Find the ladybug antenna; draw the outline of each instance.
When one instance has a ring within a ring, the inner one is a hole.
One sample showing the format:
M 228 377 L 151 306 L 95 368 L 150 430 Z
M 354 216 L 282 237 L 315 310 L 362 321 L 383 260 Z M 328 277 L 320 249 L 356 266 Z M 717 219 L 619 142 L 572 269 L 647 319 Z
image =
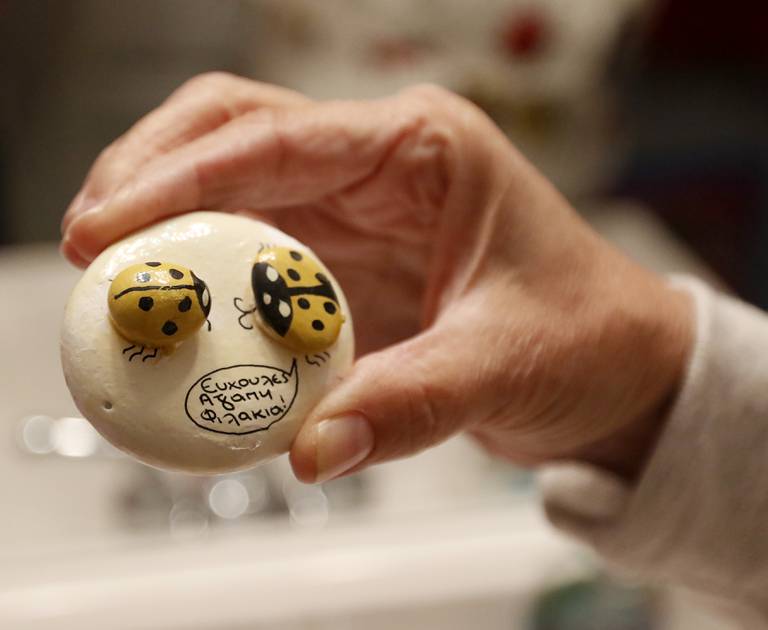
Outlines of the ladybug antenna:
M 244 318 L 250 315 L 256 311 L 256 305 L 251 309 L 244 308 L 238 303 L 243 301 L 240 297 L 234 297 L 233 303 L 235 307 L 241 314 L 238 318 L 238 322 L 241 327 L 247 330 L 253 330 L 253 325 L 247 325 L 243 322 Z

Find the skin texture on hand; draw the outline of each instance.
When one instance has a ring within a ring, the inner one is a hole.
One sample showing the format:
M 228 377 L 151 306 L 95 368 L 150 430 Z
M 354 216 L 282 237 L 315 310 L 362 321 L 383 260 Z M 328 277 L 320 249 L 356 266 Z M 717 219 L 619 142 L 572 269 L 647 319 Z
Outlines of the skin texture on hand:
M 348 376 L 316 406 L 293 444 L 290 460 L 299 479 L 317 482 L 382 461 L 413 454 L 466 430 L 492 453 L 525 466 L 562 458 L 587 460 L 630 478 L 638 472 L 663 423 L 665 409 L 676 393 L 691 343 L 692 317 L 687 299 L 598 237 L 480 110 L 454 94 L 432 86 L 414 87 L 382 100 L 314 102 L 294 92 L 217 73 L 192 80 L 101 154 L 64 218 L 62 251 L 73 263 L 84 266 L 110 243 L 145 225 L 176 214 L 203 209 L 246 213 L 270 222 L 309 245 L 329 267 L 349 295 L 360 356 Z

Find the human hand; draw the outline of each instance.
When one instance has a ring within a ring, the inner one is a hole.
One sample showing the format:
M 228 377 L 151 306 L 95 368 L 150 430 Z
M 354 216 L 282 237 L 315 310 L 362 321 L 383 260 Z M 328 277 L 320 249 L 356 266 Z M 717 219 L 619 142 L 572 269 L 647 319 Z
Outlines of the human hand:
M 245 212 L 270 222 L 309 245 L 333 272 L 349 297 L 360 355 L 349 375 L 314 408 L 292 446 L 291 461 L 300 480 L 321 481 L 383 461 L 413 454 L 466 430 L 493 453 L 525 466 L 562 458 L 587 460 L 630 477 L 640 469 L 679 383 L 692 338 L 688 299 L 602 241 L 476 107 L 437 87 L 416 87 L 382 100 L 315 102 L 293 92 L 218 73 L 195 78 L 101 154 L 64 218 L 62 250 L 73 263 L 84 266 L 111 242 L 145 225 L 176 214 L 202 209 Z

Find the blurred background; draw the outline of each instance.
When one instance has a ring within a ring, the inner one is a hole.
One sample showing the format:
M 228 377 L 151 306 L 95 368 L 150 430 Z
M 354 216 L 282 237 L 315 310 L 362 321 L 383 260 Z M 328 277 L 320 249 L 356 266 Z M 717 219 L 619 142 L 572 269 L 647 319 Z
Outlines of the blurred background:
M 223 70 L 295 88 L 317 98 L 376 97 L 420 81 L 438 82 L 482 106 L 602 233 L 654 270 L 692 272 L 768 308 L 768 4 L 746 0 L 483 0 L 148 0 L 0 0 L 0 268 L 4 305 L 0 315 L 5 361 L 0 368 L 0 493 L 5 515 L 0 524 L 0 626 L 11 628 L 359 628 L 589 629 L 724 628 L 683 595 L 609 579 L 591 556 L 551 531 L 538 513 L 530 476 L 489 459 L 461 438 L 424 455 L 319 488 L 299 487 L 281 461 L 247 474 L 208 479 L 158 473 L 115 454 L 76 414 L 61 377 L 56 348 L 61 310 L 77 275 L 56 253 L 59 219 L 99 151 L 187 79 L 206 70 Z

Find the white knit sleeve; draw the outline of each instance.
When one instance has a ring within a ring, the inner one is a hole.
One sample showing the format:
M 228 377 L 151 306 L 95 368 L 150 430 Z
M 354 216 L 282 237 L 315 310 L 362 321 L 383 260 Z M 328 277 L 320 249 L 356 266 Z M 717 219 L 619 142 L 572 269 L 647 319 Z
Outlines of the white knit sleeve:
M 696 305 L 696 339 L 683 385 L 660 439 L 639 480 L 631 487 L 605 471 L 580 464 L 557 464 L 541 471 L 540 482 L 546 513 L 555 525 L 594 547 L 610 562 L 640 577 L 671 582 L 736 602 L 763 621 L 753 627 L 768 627 L 768 315 L 737 300 L 720 295 L 694 279 L 677 279 L 677 284 L 692 294 Z

